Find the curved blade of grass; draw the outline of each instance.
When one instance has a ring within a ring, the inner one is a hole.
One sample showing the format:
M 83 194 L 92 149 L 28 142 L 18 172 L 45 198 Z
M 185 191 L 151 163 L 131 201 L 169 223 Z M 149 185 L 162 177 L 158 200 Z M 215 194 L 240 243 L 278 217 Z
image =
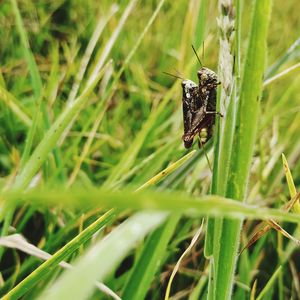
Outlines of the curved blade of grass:
M 148 239 L 144 246 L 142 251 L 136 263 L 133 268 L 131 275 L 130 275 L 124 288 L 124 292 L 121 299 L 128 300 L 137 300 L 144 299 L 147 293 L 155 275 L 158 269 L 160 269 L 163 262 L 163 257 L 165 257 L 166 253 L 170 240 L 174 233 L 176 227 L 180 218 L 180 214 L 170 215 L 165 224 L 157 229 Z
M 257 285 L 257 280 L 255 280 L 253 285 L 251 289 L 250 300 L 255 300 L 255 296 Z
M 114 234 L 110 234 L 90 248 L 77 262 L 73 270 L 66 271 L 55 283 L 55 284 L 39 297 L 39 299 L 47 300 L 54 299 L 87 299 L 92 292 L 94 288 L 93 282 L 97 279 L 101 281 L 116 267 L 127 254 L 132 249 L 150 232 L 162 222 L 166 218 L 166 213 L 150 213 L 138 213 L 133 216 L 121 224 L 114 230 Z
M 275 272 L 273 274 L 264 288 L 257 297 L 256 300 L 262 300 L 267 293 L 269 293 L 275 282 L 275 281 L 281 272 L 282 266 L 279 266 Z
M 179 269 L 180 265 L 180 264 L 183 259 L 191 250 L 197 241 L 202 231 L 203 227 L 203 220 L 202 223 L 200 227 L 195 234 L 192 239 L 191 242 L 184 252 L 180 257 L 175 266 L 171 274 L 167 287 L 165 297 L 164 299 L 167 300 L 169 299 L 170 292 L 172 283 L 175 276 Z
M 300 53 L 300 36 L 289 48 L 286 52 L 286 53 L 281 56 L 273 65 L 268 68 L 265 74 L 265 78 L 268 79 L 271 77 L 273 77 L 280 68 L 283 65 L 291 60 L 296 58 L 299 57 Z
M 184 156 L 180 159 L 166 168 L 162 171 L 156 175 L 140 187 L 136 190 L 138 191 L 146 188 L 157 183 L 165 177 L 174 171 L 182 165 L 188 160 L 195 154 L 196 150 L 191 151 L 191 152 Z
M 32 125 L 32 121 L 28 115 L 24 112 L 24 110 L 18 102 L 18 100 L 2 86 L 0 84 L 0 98 L 11 110 L 18 118 L 21 122 L 23 122 L 26 126 L 30 127 Z
M 196 197 L 189 196 L 181 193 L 157 191 L 157 192 L 148 190 L 136 193 L 127 190 L 123 190 L 118 192 L 113 192 L 106 189 L 90 189 L 88 195 L 86 190 L 82 189 L 72 189 L 65 191 L 61 189 L 55 190 L 53 189 L 49 190 L 44 189 L 42 190 L 29 190 L 24 194 L 19 192 L 9 191 L 1 193 L 1 213 L 5 214 L 7 209 L 12 205 L 21 205 L 26 204 L 37 205 L 41 207 L 50 207 L 54 205 L 77 208 L 96 207 L 102 206 L 111 208 L 111 206 L 122 209 L 130 209 L 166 211 L 177 213 L 184 213 L 189 215 L 202 216 L 206 214 L 217 216 L 232 217 L 238 219 L 245 217 L 252 219 L 261 219 L 263 220 L 274 219 L 278 221 L 299 222 L 300 218 L 300 214 L 291 213 L 275 209 L 253 206 L 234 200 L 215 195 Z
M 75 251 L 83 244 L 92 237 L 92 235 L 102 228 L 111 221 L 112 221 L 115 216 L 114 210 L 110 210 L 89 226 L 73 239 L 53 255 L 53 256 L 43 263 L 9 292 L 1 299 L 17 299 L 23 296 L 27 291 L 31 289 L 47 274 L 55 269 L 57 265 Z
M 264 81 L 264 87 L 272 83 L 277 80 L 282 78 L 283 76 L 287 75 L 293 71 L 300 67 L 300 63 L 298 63 L 290 67 L 278 74 L 277 74 L 270 78 Z
M 296 196 L 297 192 L 292 175 L 287 161 L 285 156 L 282 152 L 282 160 L 285 174 L 288 185 L 290 195 L 293 199 Z M 300 213 L 300 207 L 299 200 L 295 203 L 294 204 L 294 208 L 295 212 Z
M 248 248 L 253 244 L 271 229 L 271 227 L 272 227 L 280 232 L 281 231 L 281 227 L 277 224 L 274 225 L 276 226 L 272 226 L 274 222 L 274 220 L 268 220 L 266 225 L 265 226 L 261 228 L 262 224 L 259 224 L 255 227 L 259 229 L 254 230 L 255 233 L 254 234 L 248 242 L 242 249 L 240 252 L 240 254 L 247 248 Z M 300 192 L 298 193 L 295 194 L 295 195 L 288 203 L 284 205 L 283 210 L 288 211 L 286 212 L 290 211 L 290 209 L 294 207 L 294 206 L 299 200 L 300 196 Z M 287 233 L 286 237 L 290 238 L 290 236 Z M 286 235 L 284 233 L 283 233 L 282 231 L 283 235 Z M 290 239 L 293 240 L 293 237 Z

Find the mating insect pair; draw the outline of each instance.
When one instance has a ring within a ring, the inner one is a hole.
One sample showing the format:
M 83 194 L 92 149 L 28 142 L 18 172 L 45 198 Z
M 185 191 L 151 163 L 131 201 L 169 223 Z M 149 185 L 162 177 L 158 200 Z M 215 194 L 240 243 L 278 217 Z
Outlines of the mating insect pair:
M 215 121 L 215 116 L 218 115 L 222 116 L 220 113 L 216 111 L 216 92 L 219 82 L 216 73 L 209 69 L 202 66 L 201 62 L 194 47 L 192 47 L 196 55 L 201 67 L 198 71 L 197 74 L 199 81 L 199 85 L 192 81 L 166 72 L 166 74 L 182 79 L 182 86 L 183 92 L 182 101 L 183 111 L 184 133 L 182 137 L 186 149 L 191 148 L 195 136 L 199 133 L 199 147 L 203 146 L 212 136 L 213 132 L 213 128 Z

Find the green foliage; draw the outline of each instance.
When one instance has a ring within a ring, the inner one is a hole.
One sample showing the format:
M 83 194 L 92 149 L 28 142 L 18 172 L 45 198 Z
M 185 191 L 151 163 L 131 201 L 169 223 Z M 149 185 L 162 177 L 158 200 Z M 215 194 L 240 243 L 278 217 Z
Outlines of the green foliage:
M 236 1 L 167 1 L 91 1 L 22 1 L 10 0 L 0 5 L 0 52 L 2 64 L 0 71 L 0 217 L 1 221 L 0 254 L 0 296 L 6 299 L 162 299 L 165 295 L 169 280 L 176 263 L 191 243 L 204 218 L 208 219 L 197 243 L 186 254 L 172 283 L 170 299 L 250 299 L 271 299 L 275 294 L 280 299 L 289 299 L 299 292 L 297 278 L 300 271 L 297 256 L 299 249 L 296 243 L 271 230 L 239 256 L 239 251 L 257 230 L 255 224 L 261 220 L 274 219 L 295 238 L 299 239 L 299 202 L 290 213 L 280 209 L 284 203 L 297 195 L 300 172 L 299 111 L 298 96 L 300 91 L 298 62 L 300 55 L 298 4 L 296 0 L 281 2 L 268 0 Z M 174 73 L 174 67 L 185 78 L 196 80 L 197 60 L 192 51 L 191 44 L 197 49 L 204 65 L 217 71 L 221 82 L 218 92 L 218 108 L 225 117 L 216 119 L 214 140 L 205 145 L 206 154 L 213 163 L 213 174 L 209 169 L 203 149 L 185 150 L 181 142 L 182 128 L 181 89 L 179 80 L 163 75 L 164 71 Z M 17 238 L 8 244 L 19 233 L 29 242 Z

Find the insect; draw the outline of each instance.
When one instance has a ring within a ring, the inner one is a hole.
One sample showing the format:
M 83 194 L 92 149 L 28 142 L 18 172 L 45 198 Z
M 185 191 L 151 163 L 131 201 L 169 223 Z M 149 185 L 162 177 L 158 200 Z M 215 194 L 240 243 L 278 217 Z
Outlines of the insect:
M 193 81 L 168 73 L 167 74 L 182 79 L 182 91 L 183 89 L 182 102 L 183 113 L 184 133 L 182 137 L 185 148 L 189 148 L 192 146 L 194 139 L 197 134 L 199 135 L 199 147 L 203 146 L 212 136 L 213 132 L 213 127 L 215 123 L 215 116 L 218 115 L 223 116 L 218 112 L 216 110 L 216 92 L 219 82 L 216 73 L 209 69 L 210 68 L 203 67 L 201 62 L 194 47 L 192 46 L 194 52 L 200 64 L 201 68 L 198 70 L 197 75 L 199 81 L 198 85 Z

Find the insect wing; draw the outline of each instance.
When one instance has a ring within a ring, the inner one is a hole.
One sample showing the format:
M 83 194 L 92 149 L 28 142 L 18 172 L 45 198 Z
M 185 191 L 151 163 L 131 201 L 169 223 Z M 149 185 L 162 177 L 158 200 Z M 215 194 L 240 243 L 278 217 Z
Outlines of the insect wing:
M 197 84 L 190 80 L 184 80 L 182 83 L 183 93 L 182 100 L 183 114 L 184 132 L 183 139 L 185 148 L 189 148 L 191 147 L 193 143 L 193 139 L 194 135 L 190 134 L 192 133 L 193 122 L 195 115 L 196 112 L 197 114 L 199 104 L 198 97 L 198 88 Z
M 200 139 L 202 144 L 204 144 L 212 137 L 213 131 L 213 126 L 215 123 L 215 117 L 217 113 L 216 110 L 216 96 L 218 81 L 216 73 L 209 69 L 204 67 L 202 67 L 197 73 L 199 81 L 199 97 L 201 100 L 203 107 L 203 111 L 204 117 L 198 123 L 198 130 Z

